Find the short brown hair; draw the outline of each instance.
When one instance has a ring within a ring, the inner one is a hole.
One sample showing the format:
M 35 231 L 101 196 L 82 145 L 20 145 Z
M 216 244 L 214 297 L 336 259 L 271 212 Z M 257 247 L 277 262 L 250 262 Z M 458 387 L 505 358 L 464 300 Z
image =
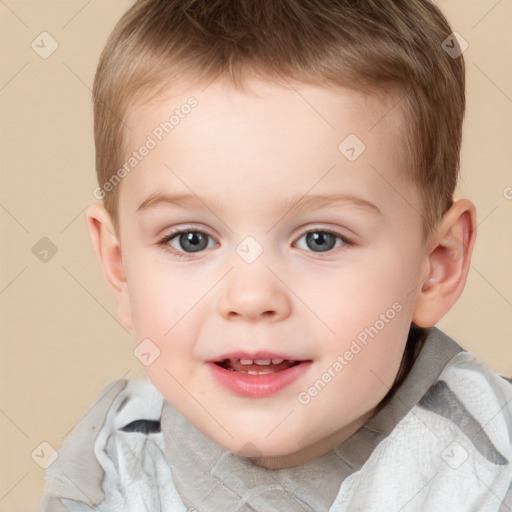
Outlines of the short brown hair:
M 450 35 L 451 28 L 439 9 L 426 0 L 139 0 L 123 16 L 115 27 L 101 56 L 93 88 L 97 174 L 100 187 L 112 177 L 122 164 L 126 154 L 124 118 L 129 107 L 153 97 L 176 80 L 185 76 L 207 82 L 219 77 L 227 77 L 235 87 L 243 87 L 244 78 L 250 72 L 265 78 L 289 78 L 316 85 L 341 86 L 392 94 L 403 114 L 407 135 L 403 151 L 407 156 L 409 177 L 422 193 L 424 235 L 428 234 L 451 205 L 459 171 L 459 158 L 465 102 L 465 69 L 462 57 L 454 58 L 441 46 Z M 117 201 L 119 186 L 104 194 L 104 204 L 117 225 Z M 452 37 L 450 47 L 458 42 Z

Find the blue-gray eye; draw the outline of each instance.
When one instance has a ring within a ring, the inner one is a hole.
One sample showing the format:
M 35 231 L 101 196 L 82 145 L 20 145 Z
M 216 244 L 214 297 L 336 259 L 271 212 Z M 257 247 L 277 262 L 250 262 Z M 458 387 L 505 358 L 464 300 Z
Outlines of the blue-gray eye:
M 209 243 L 210 236 L 199 231 L 182 231 L 172 236 L 168 243 L 176 250 L 191 253 L 198 252 L 209 248 Z M 177 242 L 178 247 L 175 246 Z
M 314 252 L 326 252 L 341 246 L 346 241 L 340 236 L 326 231 L 318 230 L 307 232 L 302 236 L 297 243 L 298 246 L 303 249 L 308 249 Z M 305 238 L 306 247 L 300 247 L 299 242 Z

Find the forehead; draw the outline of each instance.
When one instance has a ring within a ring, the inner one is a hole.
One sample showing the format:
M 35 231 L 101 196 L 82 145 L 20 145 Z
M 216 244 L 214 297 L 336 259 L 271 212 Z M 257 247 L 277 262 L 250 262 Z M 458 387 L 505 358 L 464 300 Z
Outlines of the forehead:
M 211 197 L 220 206 L 228 197 L 230 203 L 249 206 L 252 200 L 261 206 L 272 199 L 288 204 L 293 196 L 311 193 L 319 194 L 343 190 L 348 195 L 357 195 L 375 203 L 396 202 L 397 194 L 411 194 L 410 186 L 405 177 L 403 151 L 403 119 L 394 99 L 383 95 L 366 94 L 345 88 L 329 89 L 311 85 L 289 82 L 285 85 L 253 80 L 248 91 L 240 91 L 221 80 L 201 87 L 182 84 L 148 104 L 137 106 L 129 110 L 126 122 L 130 128 L 127 139 L 130 154 L 146 145 L 151 147 L 124 180 L 120 203 L 133 210 L 155 193 L 172 191 Z

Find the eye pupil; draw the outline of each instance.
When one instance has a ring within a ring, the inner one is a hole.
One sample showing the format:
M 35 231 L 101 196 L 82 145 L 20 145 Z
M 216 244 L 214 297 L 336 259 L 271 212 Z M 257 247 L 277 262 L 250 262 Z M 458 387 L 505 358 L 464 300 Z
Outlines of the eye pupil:
M 171 246 L 177 243 L 180 246 L 174 248 L 180 252 L 193 253 L 202 251 L 208 248 L 210 236 L 200 231 L 183 231 L 168 239 Z M 319 253 L 328 252 L 337 247 L 337 240 L 342 239 L 342 245 L 346 244 L 345 240 L 339 235 L 334 234 L 327 231 L 317 230 L 313 230 L 303 235 L 306 245 L 309 250 Z
M 336 237 L 330 233 L 319 231 L 307 233 L 306 242 L 310 248 L 314 251 L 319 248 L 321 250 L 316 252 L 330 251 L 335 245 L 336 241 Z
M 199 232 L 195 232 L 191 231 L 180 235 L 179 241 L 181 246 L 188 252 L 196 252 L 205 249 L 208 243 L 207 236 Z

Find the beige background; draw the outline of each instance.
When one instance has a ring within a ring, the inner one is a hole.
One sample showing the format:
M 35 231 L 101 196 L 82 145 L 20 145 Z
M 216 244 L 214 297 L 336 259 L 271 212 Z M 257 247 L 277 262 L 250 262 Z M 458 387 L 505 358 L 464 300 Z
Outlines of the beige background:
M 140 364 L 132 354 L 132 339 L 115 320 L 115 308 L 90 245 L 83 211 L 94 200 L 92 193 L 95 183 L 92 122 L 91 87 L 99 54 L 118 17 L 132 4 L 130 0 L 1 0 L 0 5 L 0 88 L 1 150 L 0 227 L 3 239 L 0 272 L 1 355 L 0 431 L 1 435 L 0 512 L 34 511 L 42 491 L 44 470 L 30 457 L 42 461 L 40 443 L 46 441 L 56 448 L 87 410 L 103 386 L 116 377 L 142 375 Z M 512 70 L 510 66 L 512 43 L 512 0 L 445 0 L 438 2 L 456 29 L 467 41 L 468 103 L 459 194 L 475 201 L 478 213 L 478 240 L 466 288 L 458 303 L 439 325 L 442 329 L 498 372 L 512 376 L 512 263 Z M 43 30 L 49 32 L 60 47 L 44 60 L 30 46 Z M 42 237 L 50 238 L 58 252 L 43 263 L 31 251 Z

